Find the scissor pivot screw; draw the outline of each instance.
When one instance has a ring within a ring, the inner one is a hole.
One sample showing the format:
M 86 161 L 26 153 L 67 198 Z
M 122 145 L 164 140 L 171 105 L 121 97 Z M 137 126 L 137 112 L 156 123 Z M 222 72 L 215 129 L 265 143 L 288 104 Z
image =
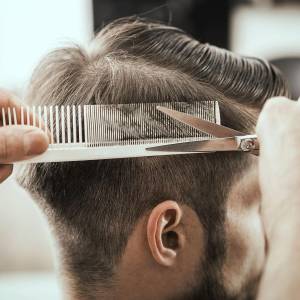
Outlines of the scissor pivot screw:
M 254 140 L 250 138 L 245 138 L 247 139 L 242 139 L 240 145 L 241 150 L 247 152 L 245 151 L 250 151 L 255 149 L 256 147 L 255 141 Z

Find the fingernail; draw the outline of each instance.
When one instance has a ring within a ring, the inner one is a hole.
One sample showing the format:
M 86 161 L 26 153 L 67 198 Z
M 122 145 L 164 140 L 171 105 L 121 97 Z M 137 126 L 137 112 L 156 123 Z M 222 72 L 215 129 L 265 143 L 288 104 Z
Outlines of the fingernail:
M 25 155 L 29 156 L 36 155 L 43 153 L 47 148 L 48 146 L 47 136 L 40 130 L 31 130 L 24 135 L 24 143 Z

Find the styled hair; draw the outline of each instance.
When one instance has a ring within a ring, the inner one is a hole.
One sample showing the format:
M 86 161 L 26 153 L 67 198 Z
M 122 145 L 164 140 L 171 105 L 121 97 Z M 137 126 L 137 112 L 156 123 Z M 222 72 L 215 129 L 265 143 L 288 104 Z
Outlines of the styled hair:
M 248 155 L 233 153 L 217 153 L 80 162 L 36 164 L 28 167 L 20 182 L 30 192 L 45 212 L 55 232 L 65 267 L 71 274 L 78 290 L 87 295 L 92 286 L 99 285 L 109 288 L 130 235 L 137 221 L 157 204 L 167 199 L 173 199 L 194 209 L 205 229 L 206 256 L 201 269 L 205 272 L 201 287 L 202 294 L 210 299 L 222 299 L 221 290 L 212 288 L 215 278 L 220 276 L 219 271 L 224 259 L 226 242 L 224 230 L 225 202 L 231 183 L 251 164 Z M 117 20 L 104 27 L 87 47 L 72 46 L 56 50 L 45 57 L 35 70 L 27 94 L 27 101 L 34 104 L 51 105 L 67 105 L 181 101 L 201 101 L 213 98 L 219 101 L 222 124 L 250 133 L 255 127 L 256 115 L 269 97 L 288 94 L 285 82 L 277 70 L 267 62 L 259 59 L 241 57 L 223 49 L 199 42 L 177 28 L 139 18 L 133 17 Z

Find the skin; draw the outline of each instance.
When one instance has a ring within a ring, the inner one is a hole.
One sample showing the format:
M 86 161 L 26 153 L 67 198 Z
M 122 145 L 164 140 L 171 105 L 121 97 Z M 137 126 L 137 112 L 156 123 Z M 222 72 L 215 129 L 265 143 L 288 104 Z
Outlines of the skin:
M 227 199 L 226 231 L 227 255 L 222 271 L 226 290 L 233 296 L 238 295 L 246 284 L 262 274 L 262 278 L 257 299 L 297 299 L 299 294 L 300 266 L 300 247 L 298 236 L 300 200 L 298 196 L 300 189 L 300 159 L 298 143 L 300 143 L 298 119 L 300 111 L 300 105 L 285 99 L 275 99 L 269 101 L 260 117 L 257 129 L 261 146 L 261 154 L 259 159 L 253 156 L 252 168 L 246 171 L 244 175 L 235 182 Z M 108 290 L 104 299 L 130 299 L 152 299 L 167 299 L 179 294 L 186 286 L 195 283 L 194 269 L 204 257 L 204 230 L 195 213 L 187 207 L 179 205 L 175 200 L 168 200 L 155 208 L 139 222 L 130 238 L 118 271 L 117 288 Z M 164 236 L 169 230 L 173 232 L 171 242 Z
M 119 284 L 117 288 L 108 299 L 128 299 L 129 294 L 131 299 L 169 299 L 179 291 L 184 290 L 187 284 L 194 284 L 194 279 L 190 274 L 191 270 L 195 271 L 200 262 L 201 255 L 204 251 L 203 246 L 203 230 L 194 211 L 186 206 L 180 206 L 174 201 L 169 200 L 160 204 L 154 208 L 150 215 L 146 216 L 139 222 L 130 238 L 119 268 L 118 277 Z M 170 233 L 174 234 L 171 238 L 166 236 Z
M 260 145 L 260 159 L 253 157 L 252 167 L 234 184 L 227 200 L 226 232 L 227 246 L 227 256 L 222 271 L 227 291 L 233 296 L 239 294 L 245 284 L 262 274 L 257 300 L 297 299 L 300 292 L 300 243 L 298 238 L 300 202 L 300 127 L 299 122 L 300 104 L 283 98 L 268 100 L 259 118 L 257 129 Z M 131 299 L 165 299 L 181 292 L 186 285 L 193 282 L 193 267 L 199 264 L 204 254 L 204 229 L 192 210 L 173 201 L 168 201 L 161 204 L 139 222 L 129 241 L 119 268 L 118 286 L 116 290 L 107 293 L 107 299 L 127 299 L 129 294 Z M 175 233 L 176 242 L 166 242 L 164 235 L 169 229 Z M 169 220 L 174 220 L 171 225 Z
M 261 196 L 258 178 L 258 157 L 252 156 L 252 167 L 245 172 L 244 176 L 237 181 L 233 186 L 229 194 L 227 203 L 226 220 L 225 226 L 226 230 L 227 256 L 223 268 L 223 272 L 226 290 L 233 296 L 240 293 L 245 285 L 259 276 L 262 272 L 266 257 L 266 247 L 264 230 L 260 212 L 261 202 Z
M 30 158 L 34 156 L 42 153 L 47 149 L 49 141 L 47 135 L 42 130 L 35 127 L 17 125 L 6 127 L 2 127 L 2 107 L 6 110 L 9 108 L 16 108 L 17 121 L 19 125 L 20 121 L 21 105 L 14 95 L 4 90 L 0 90 L 0 184 L 11 175 L 13 168 L 12 163 Z M 32 114 L 29 119 L 32 120 Z
M 299 122 L 300 104 L 281 98 L 268 101 L 259 117 L 257 131 L 260 143 L 259 169 L 254 158 L 253 168 L 234 184 L 228 198 L 226 222 L 227 255 L 222 272 L 224 276 L 226 289 L 233 295 L 238 293 L 246 282 L 263 272 L 257 300 L 297 299 L 300 292 L 300 243 L 298 239 L 300 200 L 300 127 Z M 118 270 L 118 286 L 112 291 L 102 292 L 106 299 L 128 299 L 123 295 L 131 295 L 130 299 L 165 299 L 179 293 L 189 285 L 194 285 L 195 279 L 192 275 L 204 256 L 205 239 L 203 227 L 193 210 L 171 199 L 160 204 L 140 220 L 130 238 Z M 47 149 L 49 140 L 42 130 L 29 126 L 12 126 L 4 128 L 0 116 L 0 182 L 4 181 L 12 172 L 12 163 L 40 154 Z M 10 93 L 0 90 L 0 108 L 16 107 L 18 122 L 20 121 L 20 105 Z M 265 237 L 268 245 L 268 255 L 265 257 Z
M 202 270 L 199 271 L 199 266 L 204 258 L 204 253 L 205 242 L 204 229 L 196 214 L 192 209 L 173 200 L 168 200 L 161 203 L 139 221 L 129 240 L 118 270 L 116 279 L 118 283 L 115 289 L 109 289 L 105 295 L 105 299 L 171 299 L 185 290 L 187 286 L 196 286 L 202 278 Z M 257 158 L 253 157 L 253 168 L 245 173 L 243 177 L 234 184 L 228 198 L 226 223 L 227 247 L 228 254 L 222 270 L 225 280 L 225 286 L 231 295 L 235 295 L 239 293 L 245 284 L 260 274 L 262 271 L 265 260 L 265 244 L 264 233 L 259 212 L 260 202 L 260 196 L 257 177 Z M 196 279 L 194 274 L 199 275 Z
M 261 150 L 259 170 L 260 174 L 260 184 L 262 192 L 262 215 L 269 247 L 269 253 L 261 283 L 258 298 L 260 300 L 299 299 L 300 289 L 300 247 L 299 236 L 300 220 L 299 216 L 300 208 L 300 130 L 299 118 L 300 114 L 300 103 L 283 98 L 269 100 L 260 116 L 257 126 L 257 132 L 260 140 Z

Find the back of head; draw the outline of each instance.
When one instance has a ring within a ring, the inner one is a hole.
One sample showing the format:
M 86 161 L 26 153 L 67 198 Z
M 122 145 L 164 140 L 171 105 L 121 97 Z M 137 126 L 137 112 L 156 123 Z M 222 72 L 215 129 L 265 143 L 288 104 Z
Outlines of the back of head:
M 108 287 L 112 281 L 116 267 L 121 258 L 129 236 L 140 217 L 161 201 L 168 199 L 174 199 L 194 209 L 207 232 L 206 273 L 214 272 L 223 261 L 225 244 L 223 228 L 226 195 L 232 182 L 249 163 L 247 156 L 236 154 L 209 154 L 127 159 L 83 162 L 38 164 L 28 168 L 22 182 L 46 212 L 58 238 L 64 263 L 79 288 L 88 292 L 90 286 L 98 283 Z M 255 116 L 269 97 L 277 95 L 288 95 L 285 83 L 275 68 L 261 60 L 236 56 L 225 50 L 198 42 L 177 28 L 137 18 L 128 18 L 115 21 L 102 30 L 86 49 L 75 46 L 56 50 L 48 55 L 35 70 L 26 98 L 33 104 L 54 105 L 130 103 L 135 102 L 198 101 L 212 99 L 219 100 L 222 124 L 250 133 L 255 123 Z

